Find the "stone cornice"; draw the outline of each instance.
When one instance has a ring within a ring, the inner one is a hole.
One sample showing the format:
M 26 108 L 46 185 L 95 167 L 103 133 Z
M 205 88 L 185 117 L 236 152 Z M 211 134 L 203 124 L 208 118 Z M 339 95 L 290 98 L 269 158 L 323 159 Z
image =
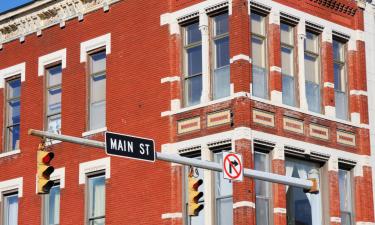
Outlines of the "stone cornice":
M 75 18 L 82 20 L 84 15 L 91 12 L 102 8 L 105 12 L 108 10 L 110 5 L 122 0 L 62 0 L 58 1 L 52 0 L 45 0 L 43 1 L 37 1 L 34 3 L 13 11 L 0 15 L 0 45 L 16 39 L 24 40 L 25 36 L 34 33 L 40 35 L 42 30 L 59 23 L 61 27 L 65 26 L 65 21 Z

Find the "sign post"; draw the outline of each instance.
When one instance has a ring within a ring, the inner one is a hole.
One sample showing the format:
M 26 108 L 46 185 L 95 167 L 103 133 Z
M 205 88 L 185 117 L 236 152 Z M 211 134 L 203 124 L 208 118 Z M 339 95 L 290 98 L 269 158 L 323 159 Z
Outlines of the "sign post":
M 228 152 L 223 152 L 223 169 L 224 173 L 223 174 L 225 179 L 227 179 L 235 181 L 243 181 L 243 166 L 242 155 Z
M 127 135 L 119 134 L 111 132 L 105 132 L 105 149 L 107 154 L 110 155 L 130 158 L 148 161 L 155 162 L 155 157 L 154 140 Z

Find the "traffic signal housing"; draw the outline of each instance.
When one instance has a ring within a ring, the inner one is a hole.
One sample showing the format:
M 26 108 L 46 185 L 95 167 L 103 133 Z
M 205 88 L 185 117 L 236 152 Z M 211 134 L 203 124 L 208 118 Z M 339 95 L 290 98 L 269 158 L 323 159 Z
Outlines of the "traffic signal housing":
M 198 189 L 203 183 L 203 180 L 201 179 L 194 178 L 193 176 L 189 175 L 188 180 L 188 215 L 191 216 L 198 216 L 200 211 L 204 208 L 204 205 L 198 203 L 200 198 L 203 197 L 203 192 L 199 192 Z
M 54 154 L 53 152 L 49 152 L 42 150 L 38 150 L 37 153 L 37 189 L 38 194 L 48 194 L 50 190 L 54 184 L 54 182 L 50 180 L 50 176 L 53 172 L 54 171 L 54 167 L 50 166 L 50 161 L 54 158 Z

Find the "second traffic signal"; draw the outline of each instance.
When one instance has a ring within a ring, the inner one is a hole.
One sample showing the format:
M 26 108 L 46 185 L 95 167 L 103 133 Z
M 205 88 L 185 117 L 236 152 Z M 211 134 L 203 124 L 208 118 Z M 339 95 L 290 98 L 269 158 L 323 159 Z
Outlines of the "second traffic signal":
M 189 197 L 188 204 L 188 214 L 191 216 L 198 216 L 200 211 L 204 208 L 204 205 L 203 204 L 199 204 L 199 200 L 202 196 L 203 198 L 203 192 L 199 192 L 198 189 L 203 183 L 203 181 L 204 180 L 195 178 L 190 174 L 189 173 L 188 180 L 188 199 Z
M 37 189 L 38 194 L 48 194 L 50 190 L 54 184 L 54 182 L 50 180 L 50 176 L 53 172 L 54 171 L 54 167 L 50 166 L 50 162 L 53 158 L 55 153 L 51 152 L 44 151 L 44 144 L 40 144 L 39 149 L 37 152 Z

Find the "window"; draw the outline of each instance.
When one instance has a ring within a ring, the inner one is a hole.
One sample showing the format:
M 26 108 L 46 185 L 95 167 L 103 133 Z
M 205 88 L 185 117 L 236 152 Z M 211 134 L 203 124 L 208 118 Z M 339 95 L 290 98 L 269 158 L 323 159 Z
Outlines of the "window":
M 347 85 L 346 65 L 345 50 L 345 43 L 339 41 L 333 38 L 333 45 L 334 67 L 334 84 L 335 96 L 336 116 L 337 118 L 346 120 L 348 117 L 348 108 Z
M 93 130 L 105 127 L 106 113 L 106 54 L 105 50 L 101 50 L 103 51 L 96 52 L 89 55 L 89 71 L 90 75 L 89 76 L 90 81 L 89 93 L 90 91 L 89 98 L 89 130 Z
M 190 106 L 195 105 L 200 103 L 202 92 L 202 52 L 201 33 L 199 29 L 199 24 L 200 23 L 196 22 L 188 25 L 184 28 L 184 64 L 185 65 L 184 72 L 185 76 L 184 83 L 184 100 L 186 106 Z
M 6 137 L 5 147 L 6 151 L 10 151 L 19 149 L 20 133 L 20 101 L 21 81 L 20 77 L 10 79 L 6 80 L 6 128 L 5 139 Z
M 54 66 L 46 69 L 46 120 L 47 124 L 46 126 L 48 131 L 53 133 L 60 134 L 61 132 L 61 93 L 62 69 L 61 64 Z
M 60 186 L 58 182 L 55 182 L 54 186 L 50 189 L 50 193 L 46 195 L 43 196 L 43 216 L 44 214 L 43 220 L 43 224 L 46 225 L 59 225 L 60 207 Z
M 296 88 L 295 73 L 295 63 L 294 59 L 295 55 L 294 40 L 294 27 L 286 23 L 281 23 L 280 27 L 281 31 L 281 62 L 282 68 L 281 66 L 282 72 L 282 90 L 283 96 L 282 100 L 284 104 L 292 106 L 296 106 L 296 96 L 295 92 Z
M 12 192 L 8 193 L 4 193 L 2 197 L 3 197 L 3 225 L 17 225 L 18 223 L 18 192 Z
M 269 182 L 267 182 L 255 179 L 256 202 L 256 224 L 259 225 L 268 225 L 272 223 L 270 223 L 271 193 L 271 186 Z M 260 171 L 269 172 L 269 155 L 265 153 L 259 152 L 254 152 L 254 169 Z
M 186 220 L 188 225 L 204 225 L 205 208 L 204 208 L 199 212 L 198 216 L 187 216 Z M 204 184 L 205 186 L 204 177 L 204 170 L 200 168 L 194 168 L 194 175 L 197 179 L 201 179 L 203 180 L 203 184 L 199 186 L 198 191 L 204 193 Z M 188 197 L 189 199 L 188 192 L 188 181 L 189 167 L 185 165 L 185 197 L 186 195 L 185 200 L 186 201 L 185 206 L 186 215 L 188 215 Z M 199 204 L 204 204 L 204 197 L 203 197 L 199 199 Z M 197 159 L 202 159 L 199 157 L 194 157 Z
M 312 225 L 322 225 L 322 212 L 321 195 L 320 193 L 316 194 L 305 193 L 303 189 L 298 187 L 286 186 L 287 216 L 287 225 L 297 225 L 301 224 Z M 304 179 L 313 178 L 317 178 L 319 181 L 319 171 L 320 165 L 312 162 L 294 159 L 290 158 L 286 158 L 285 164 L 286 170 L 286 176 Z
M 102 174 L 96 174 L 90 175 L 87 177 L 88 181 L 88 185 L 87 202 L 88 210 L 87 215 L 88 221 L 88 225 L 105 225 L 105 175 L 101 173 Z
M 253 77 L 252 87 L 253 95 L 257 97 L 264 98 L 264 99 L 268 98 L 268 79 L 267 64 L 266 35 L 265 16 L 254 12 L 251 12 L 251 39 L 252 59 L 253 57 L 252 66 L 252 79 Z
M 321 113 L 321 102 L 320 71 L 320 52 L 319 39 L 319 35 L 308 31 L 306 31 L 306 36 L 304 45 L 305 49 L 304 55 L 305 71 L 305 82 L 307 103 L 308 105 L 308 110 L 317 113 Z
M 222 173 L 215 172 L 215 191 L 216 207 L 217 223 L 215 224 L 222 225 L 232 225 L 233 223 L 233 190 L 231 181 L 224 178 Z M 218 152 L 214 154 L 214 161 L 220 164 L 224 163 L 223 162 L 223 152 Z
M 217 16 L 213 17 L 213 24 L 214 22 L 213 31 L 213 36 L 212 40 L 213 44 L 214 59 L 213 66 L 214 64 L 213 78 L 212 83 L 213 81 L 213 99 L 217 99 L 229 96 L 230 94 L 230 82 L 229 49 L 229 42 L 228 19 L 228 15 L 226 12 L 225 14 L 221 14 Z
M 339 177 L 339 183 L 340 203 L 341 223 L 343 225 L 350 225 L 355 224 L 351 221 L 353 221 L 353 212 L 352 207 L 353 203 L 352 198 L 352 187 L 351 185 L 352 181 L 351 177 L 351 173 L 349 170 L 339 169 L 338 173 Z

